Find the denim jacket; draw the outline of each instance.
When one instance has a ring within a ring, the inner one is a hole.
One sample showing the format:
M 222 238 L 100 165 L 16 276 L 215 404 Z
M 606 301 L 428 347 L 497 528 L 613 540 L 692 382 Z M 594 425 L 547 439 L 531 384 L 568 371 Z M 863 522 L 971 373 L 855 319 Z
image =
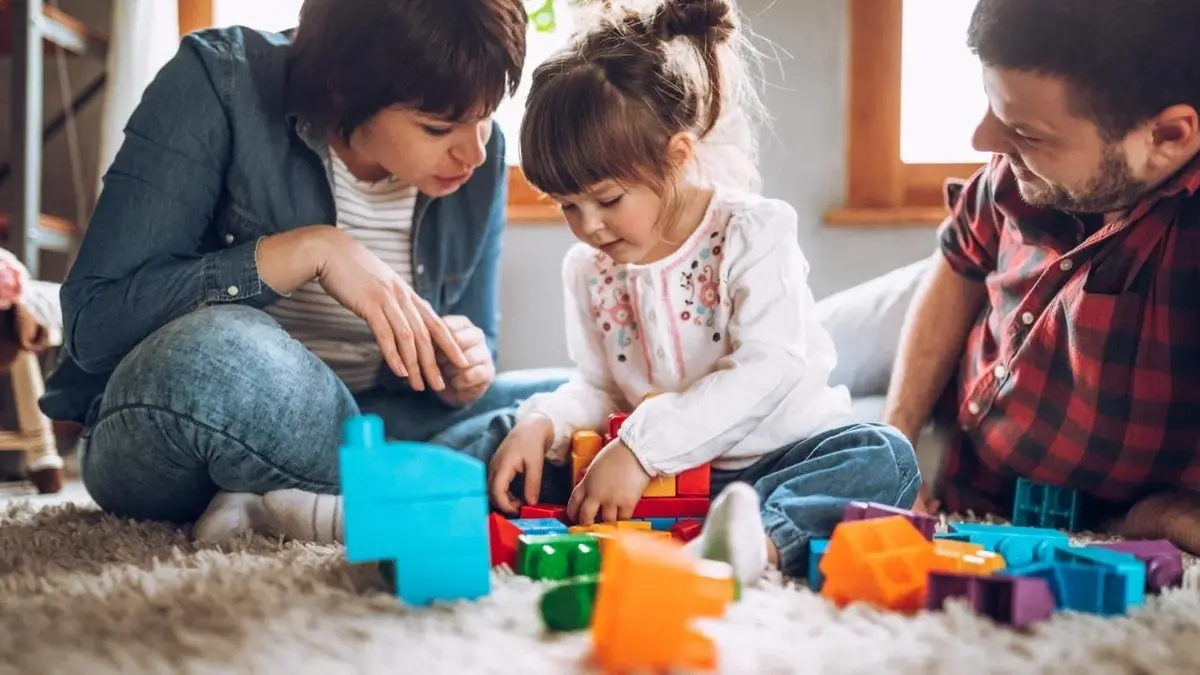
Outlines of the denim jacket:
M 184 37 L 177 55 L 158 72 L 126 126 L 124 142 L 104 178 L 104 185 L 80 250 L 61 291 L 64 326 L 63 359 L 49 379 L 41 407 L 51 419 L 82 421 L 119 362 L 141 341 L 169 321 L 199 308 L 235 303 L 264 308 L 279 297 L 259 276 L 254 255 L 260 237 L 307 225 L 335 223 L 335 208 L 322 147 L 302 134 L 304 124 L 285 106 L 286 56 L 291 36 L 237 27 L 207 30 Z M 484 163 L 461 189 L 444 198 L 419 197 L 414 222 L 413 287 L 440 314 L 465 314 L 486 333 L 495 358 L 499 319 L 498 282 L 507 193 L 504 135 L 495 127 Z M 398 387 L 402 381 L 384 367 L 380 383 Z

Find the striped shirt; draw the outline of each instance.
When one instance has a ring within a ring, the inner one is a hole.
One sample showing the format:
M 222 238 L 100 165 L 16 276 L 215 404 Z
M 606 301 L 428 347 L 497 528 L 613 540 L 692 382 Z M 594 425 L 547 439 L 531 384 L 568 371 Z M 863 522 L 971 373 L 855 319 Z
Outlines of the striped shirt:
M 295 339 L 302 343 L 330 367 L 353 393 L 375 386 L 383 360 L 374 336 L 365 321 L 339 304 L 315 281 L 310 281 L 290 295 L 280 299 L 265 310 Z M 393 269 L 409 284 L 412 280 L 412 223 L 418 189 L 389 180 L 370 182 L 357 179 L 336 154 L 331 152 L 331 177 L 337 216 L 336 226 L 349 233 Z

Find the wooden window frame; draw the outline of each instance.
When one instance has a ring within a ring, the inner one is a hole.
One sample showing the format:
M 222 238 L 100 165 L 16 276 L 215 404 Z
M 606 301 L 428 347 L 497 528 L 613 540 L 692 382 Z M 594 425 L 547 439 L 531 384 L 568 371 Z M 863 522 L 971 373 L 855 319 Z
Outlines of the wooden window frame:
M 947 179 L 970 177 L 982 163 L 934 163 L 908 164 L 901 160 L 901 123 L 903 0 L 848 0 L 849 38 L 848 96 L 846 122 L 846 190 L 845 203 L 827 212 L 824 220 L 832 226 L 862 226 L 929 225 L 939 223 L 946 215 L 942 188 Z
M 507 219 L 510 224 L 524 225 L 531 224 L 562 223 L 564 219 L 559 207 L 531 185 L 518 166 L 508 166 L 508 194 Z M 214 0 L 177 0 L 179 31 L 180 37 L 194 31 L 214 25 Z

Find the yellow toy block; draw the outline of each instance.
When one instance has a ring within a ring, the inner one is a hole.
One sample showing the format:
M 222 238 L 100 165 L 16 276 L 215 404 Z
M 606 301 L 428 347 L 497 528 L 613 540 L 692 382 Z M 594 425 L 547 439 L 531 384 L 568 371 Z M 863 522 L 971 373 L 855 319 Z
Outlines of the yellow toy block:
M 978 575 L 983 576 L 990 575 L 1005 568 L 1007 563 L 1003 557 L 976 544 L 945 539 L 934 539 L 934 557 L 930 571 L 939 571 Z
M 572 437 L 571 448 L 571 454 L 573 485 L 578 485 L 587 468 L 597 455 L 603 448 L 603 439 L 597 431 L 577 431 Z
M 677 491 L 676 476 L 672 475 L 669 476 L 661 475 L 652 479 L 642 496 L 643 498 L 654 497 L 677 497 Z

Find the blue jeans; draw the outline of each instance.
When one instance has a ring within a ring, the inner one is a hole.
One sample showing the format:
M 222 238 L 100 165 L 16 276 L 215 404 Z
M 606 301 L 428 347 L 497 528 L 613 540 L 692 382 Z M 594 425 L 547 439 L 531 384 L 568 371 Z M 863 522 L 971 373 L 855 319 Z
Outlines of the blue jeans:
M 515 406 L 532 394 L 558 388 L 570 374 L 556 370 L 502 373 L 481 400 L 461 410 L 447 406 L 428 393 L 372 389 L 355 397 L 326 365 L 262 311 L 246 307 L 222 306 L 195 311 L 168 323 L 139 344 L 117 366 L 103 394 L 94 402 L 85 427 L 81 456 L 82 479 L 90 495 L 103 510 L 124 517 L 182 522 L 195 521 L 218 491 L 262 493 L 292 487 L 326 494 L 339 492 L 338 455 L 343 421 L 361 412 L 381 415 L 389 438 L 436 443 L 478 454 L 477 446 L 496 447 L 511 426 L 496 421 L 511 417 Z
M 814 538 L 827 538 L 841 520 L 845 506 L 852 501 L 865 501 L 906 508 L 913 505 L 922 482 L 913 445 L 897 430 L 884 424 L 857 424 L 828 431 L 766 455 L 750 466 L 738 471 L 712 471 L 712 494 L 716 495 L 731 482 L 739 481 L 752 484 L 762 501 L 763 524 L 768 535 L 777 548 L 782 572 L 793 577 L 805 576 L 808 568 L 808 542 Z

